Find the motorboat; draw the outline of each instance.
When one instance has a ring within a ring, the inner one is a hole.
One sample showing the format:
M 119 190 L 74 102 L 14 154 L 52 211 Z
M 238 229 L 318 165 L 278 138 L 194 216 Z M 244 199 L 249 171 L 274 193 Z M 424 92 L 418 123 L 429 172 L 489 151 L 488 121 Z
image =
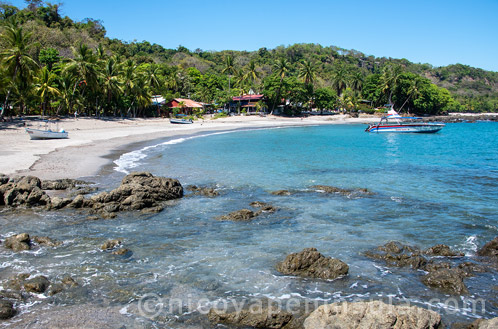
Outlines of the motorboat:
M 366 132 L 385 133 L 383 132 L 392 133 L 435 133 L 442 129 L 446 125 L 442 123 L 422 122 L 422 118 L 416 117 L 403 117 L 398 114 L 392 107 L 388 112 L 386 116 L 382 117 L 378 124 L 370 124 L 365 130 Z
M 170 121 L 170 123 L 175 124 L 191 124 L 194 122 L 190 119 L 175 119 L 171 118 Z
M 56 124 L 55 130 L 51 125 L 55 124 L 46 120 L 43 126 L 39 127 L 39 129 L 31 128 L 25 128 L 25 129 L 29 136 L 31 140 L 52 139 L 64 139 L 68 138 L 68 132 L 63 129 L 59 129 L 57 122 Z

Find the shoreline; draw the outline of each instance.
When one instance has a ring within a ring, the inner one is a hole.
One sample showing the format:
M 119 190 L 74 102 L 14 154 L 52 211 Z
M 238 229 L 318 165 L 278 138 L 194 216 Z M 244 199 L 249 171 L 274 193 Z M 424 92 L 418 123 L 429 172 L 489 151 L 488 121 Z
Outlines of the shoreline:
M 0 173 L 11 176 L 32 175 L 42 179 L 79 178 L 95 176 L 121 155 L 154 141 L 168 138 L 192 136 L 201 133 L 251 129 L 307 126 L 329 124 L 357 124 L 377 121 L 378 117 L 349 118 L 345 116 L 296 118 L 236 116 L 212 120 L 208 119 L 196 121 L 191 125 L 175 125 L 170 123 L 168 119 L 126 119 L 112 120 L 88 118 L 64 119 L 59 122 L 59 126 L 69 132 L 69 138 L 64 140 L 30 140 L 23 127 L 9 127 L 5 129 L 0 129 L 0 147 L 7 151 L 2 156 L 2 160 L 0 164 Z M 26 126 L 35 126 L 36 121 L 25 120 Z

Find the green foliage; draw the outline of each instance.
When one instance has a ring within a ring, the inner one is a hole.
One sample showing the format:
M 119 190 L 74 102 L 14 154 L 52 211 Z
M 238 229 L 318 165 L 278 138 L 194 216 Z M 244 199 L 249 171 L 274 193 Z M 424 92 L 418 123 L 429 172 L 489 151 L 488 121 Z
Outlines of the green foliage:
M 221 106 L 229 102 L 232 97 L 247 93 L 251 90 L 265 95 L 265 104 L 261 105 L 271 111 L 279 108 L 289 115 L 297 115 L 304 109 L 316 108 L 320 110 L 343 108 L 353 112 L 360 109 L 366 112 L 390 102 L 403 111 L 421 114 L 435 114 L 447 111 L 498 111 L 498 73 L 486 71 L 459 64 L 434 69 L 430 64 L 414 64 L 405 59 L 378 58 L 355 51 L 332 46 L 326 47 L 316 44 L 297 44 L 273 49 L 261 48 L 256 51 L 206 51 L 199 49 L 192 51 L 180 45 L 175 49 L 166 49 L 159 45 L 145 41 L 129 43 L 105 37 L 106 31 L 101 21 L 89 18 L 79 22 L 60 15 L 58 5 L 29 0 L 27 9 L 21 9 L 5 4 L 0 4 L 1 35 L 0 40 L 0 101 L 5 105 L 13 105 L 18 112 L 41 111 L 44 103 L 47 110 L 67 114 L 76 111 L 97 115 L 157 115 L 149 106 L 152 95 L 162 95 L 169 100 L 176 97 L 188 98 Z M 33 88 L 33 81 L 38 75 L 39 66 L 44 67 L 54 76 L 53 82 L 61 94 L 42 101 Z

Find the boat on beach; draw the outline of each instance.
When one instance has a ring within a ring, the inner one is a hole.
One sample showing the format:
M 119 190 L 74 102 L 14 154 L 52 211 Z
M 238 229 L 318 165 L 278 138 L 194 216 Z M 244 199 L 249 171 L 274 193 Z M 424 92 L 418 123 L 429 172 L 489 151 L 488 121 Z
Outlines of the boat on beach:
M 366 132 L 385 133 L 385 132 L 390 133 L 435 133 L 442 129 L 446 125 L 442 123 L 435 123 L 423 122 L 419 121 L 423 118 L 415 117 L 401 117 L 392 107 L 389 111 L 387 116 L 382 117 L 378 124 L 370 124 L 365 130 Z
M 171 118 L 170 121 L 170 123 L 175 124 L 191 124 L 194 122 L 190 119 L 188 120 L 186 119 L 175 119 Z
M 45 121 L 43 127 L 41 124 L 38 129 L 32 128 L 25 128 L 25 129 L 29 136 L 31 140 L 52 139 L 64 139 L 68 138 L 68 132 L 63 129 L 59 129 L 57 123 L 55 123 L 56 126 L 55 129 L 50 125 L 54 124 L 53 122 Z

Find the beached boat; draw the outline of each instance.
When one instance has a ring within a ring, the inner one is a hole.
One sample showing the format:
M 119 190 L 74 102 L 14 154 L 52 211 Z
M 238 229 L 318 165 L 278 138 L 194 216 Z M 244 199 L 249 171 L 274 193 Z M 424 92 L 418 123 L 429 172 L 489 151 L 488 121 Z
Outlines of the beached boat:
M 64 139 L 68 138 L 68 132 L 63 129 L 58 129 L 58 124 L 55 129 L 49 125 L 54 123 L 48 121 L 45 121 L 43 126 L 39 127 L 39 129 L 31 128 L 25 128 L 25 129 L 29 136 L 31 140 L 50 139 Z
M 399 133 L 433 133 L 437 132 L 443 128 L 446 125 L 442 123 L 436 123 L 420 122 L 421 118 L 415 117 L 403 117 L 398 114 L 392 107 L 388 112 L 388 115 L 381 118 L 378 124 L 371 124 L 364 130 L 367 132 L 373 132 L 380 133 L 378 132 Z
M 191 124 L 194 122 L 190 119 L 188 120 L 186 119 L 175 119 L 171 118 L 170 121 L 170 123 L 175 124 Z

